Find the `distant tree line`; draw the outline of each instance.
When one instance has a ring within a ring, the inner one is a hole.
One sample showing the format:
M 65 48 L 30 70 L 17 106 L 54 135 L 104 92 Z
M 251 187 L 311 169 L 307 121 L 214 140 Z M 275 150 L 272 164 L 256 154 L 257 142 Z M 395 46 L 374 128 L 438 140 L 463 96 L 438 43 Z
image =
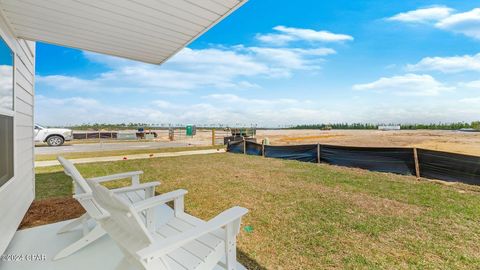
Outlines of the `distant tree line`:
M 381 124 L 359 123 L 335 123 L 331 124 L 310 124 L 298 125 L 291 128 L 294 129 L 318 129 L 325 130 L 334 129 L 365 130 L 369 130 L 378 129 L 379 126 L 398 126 L 398 124 Z M 480 130 L 480 121 L 476 121 L 469 123 L 464 122 L 450 123 L 442 123 L 420 124 L 400 124 L 401 129 L 408 130 L 422 129 L 435 130 L 456 130 L 464 128 L 470 128 Z
M 336 123 L 332 124 L 312 124 L 298 125 L 291 128 L 294 129 L 319 129 L 323 130 L 334 129 L 377 129 L 378 125 L 373 124 L 359 123 Z
M 102 130 L 112 130 L 133 129 L 137 129 L 141 127 L 150 127 L 150 125 L 149 124 L 141 123 L 131 123 L 125 124 L 127 123 L 116 124 L 96 123 L 91 124 L 89 123 L 87 124 L 83 124 L 79 125 L 69 126 L 69 128 L 76 130 L 93 130 L 97 131 Z
M 184 124 L 159 124 L 137 123 L 123 123 L 117 124 L 95 123 L 86 123 L 88 124 L 75 125 L 71 125 L 67 127 L 75 130 L 81 130 L 98 131 L 105 130 L 112 131 L 130 129 L 135 129 L 143 128 L 147 130 L 150 129 L 157 129 L 180 128 L 184 128 L 187 126 Z M 207 129 L 220 129 L 227 128 L 227 125 L 216 124 L 216 125 L 211 124 L 209 125 L 197 125 L 198 128 Z
M 111 130 L 136 129 L 140 128 L 151 129 L 162 129 L 172 127 L 186 127 L 182 124 L 177 124 L 173 125 L 169 124 L 158 124 L 136 123 L 124 123 L 116 124 L 96 123 L 90 124 L 87 124 L 69 126 L 69 128 L 77 130 L 92 130 L 96 131 L 103 130 Z M 333 123 L 331 124 L 305 124 L 288 127 L 288 129 L 319 129 L 323 130 L 336 129 L 359 130 L 373 130 L 378 129 L 378 126 L 395 126 L 399 124 L 382 124 L 360 123 Z M 480 130 L 480 121 L 476 121 L 469 123 L 463 122 L 451 123 L 412 124 L 401 124 L 401 129 L 406 130 L 424 129 L 433 130 L 456 130 L 464 128 L 468 128 Z M 224 128 L 228 125 L 219 125 L 217 126 L 212 125 L 204 126 L 196 126 L 203 128 Z

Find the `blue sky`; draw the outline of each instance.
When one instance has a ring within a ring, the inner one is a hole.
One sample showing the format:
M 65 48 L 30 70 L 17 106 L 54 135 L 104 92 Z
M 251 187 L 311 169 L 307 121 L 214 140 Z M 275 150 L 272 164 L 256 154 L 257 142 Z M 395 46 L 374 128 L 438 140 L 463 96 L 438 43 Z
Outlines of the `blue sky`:
M 393 123 L 419 123 L 480 120 L 480 3 L 473 1 L 389 1 L 372 0 L 352 1 L 291 1 L 251 0 L 240 9 L 160 67 L 41 43 L 37 44 L 36 121 L 48 125 L 66 125 L 97 122 L 108 123 L 137 122 L 175 124 L 215 124 L 276 126 L 309 123 L 350 122 Z

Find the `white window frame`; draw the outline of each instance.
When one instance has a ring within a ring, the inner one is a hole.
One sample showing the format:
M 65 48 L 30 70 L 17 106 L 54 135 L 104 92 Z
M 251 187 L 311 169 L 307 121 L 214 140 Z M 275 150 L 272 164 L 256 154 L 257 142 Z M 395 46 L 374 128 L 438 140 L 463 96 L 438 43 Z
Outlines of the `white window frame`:
M 0 107 L 0 115 L 10 117 L 12 117 L 13 123 L 13 135 L 12 133 L 13 141 L 13 152 L 12 156 L 13 164 L 13 174 L 10 179 L 6 180 L 4 184 L 0 186 L 0 191 L 6 188 L 10 183 L 14 182 L 16 174 L 16 143 L 15 145 L 16 133 L 16 89 L 15 84 L 16 86 L 16 50 L 12 49 L 12 44 L 6 39 L 4 34 L 0 32 L 0 38 L 1 38 L 0 42 L 4 42 L 11 52 L 12 56 L 12 106 L 11 110 L 6 110 Z

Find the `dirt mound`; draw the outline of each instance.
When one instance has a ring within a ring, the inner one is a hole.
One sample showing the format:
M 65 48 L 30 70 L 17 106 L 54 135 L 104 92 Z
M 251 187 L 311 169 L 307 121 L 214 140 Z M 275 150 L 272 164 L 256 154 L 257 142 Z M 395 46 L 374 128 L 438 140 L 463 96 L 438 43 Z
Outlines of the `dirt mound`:
M 269 138 L 270 144 L 275 145 L 317 144 L 315 143 L 349 146 L 380 147 L 413 147 L 471 155 L 480 156 L 480 132 L 463 132 L 444 130 L 408 130 L 390 131 L 368 130 L 331 130 L 327 131 L 323 130 L 257 130 L 257 141 L 260 142 L 265 138 Z

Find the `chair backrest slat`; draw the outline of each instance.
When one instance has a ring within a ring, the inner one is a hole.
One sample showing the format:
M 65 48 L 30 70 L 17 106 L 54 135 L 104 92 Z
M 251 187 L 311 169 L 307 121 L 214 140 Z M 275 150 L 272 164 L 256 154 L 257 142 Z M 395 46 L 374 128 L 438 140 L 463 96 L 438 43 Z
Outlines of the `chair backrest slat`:
M 75 187 L 75 195 L 83 195 L 77 197 L 76 196 L 77 200 L 91 217 L 97 219 L 101 218 L 107 215 L 106 211 L 95 201 L 92 194 L 92 190 L 85 179 L 76 168 L 73 163 L 63 157 L 56 157 L 63 167 L 66 175 L 70 176 L 73 180 Z
M 78 195 L 82 194 L 87 193 L 91 194 L 92 192 L 86 181 L 80 173 L 73 164 L 68 160 L 60 156 L 57 158 L 61 165 L 63 166 L 65 173 L 73 179 L 75 183 L 75 194 Z
M 105 187 L 95 182 L 88 182 L 88 185 L 92 188 L 94 198 L 109 214 L 109 216 L 99 220 L 103 228 L 111 237 L 115 241 L 125 250 L 134 255 L 137 251 L 150 245 L 154 241 L 152 236 L 145 226 L 141 218 L 134 208 Z

